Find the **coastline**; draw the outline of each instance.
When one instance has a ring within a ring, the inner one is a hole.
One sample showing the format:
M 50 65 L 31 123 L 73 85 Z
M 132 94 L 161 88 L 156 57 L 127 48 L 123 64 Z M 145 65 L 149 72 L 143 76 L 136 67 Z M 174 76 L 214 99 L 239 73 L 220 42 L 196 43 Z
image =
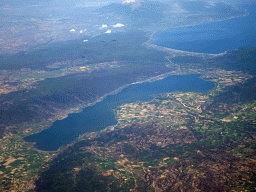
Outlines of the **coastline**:
M 184 54 L 198 56 L 211 56 L 213 57 L 225 55 L 228 51 L 232 51 L 231 50 L 227 50 L 221 53 L 202 53 L 190 51 L 186 51 L 175 49 L 170 48 L 162 46 L 157 45 L 155 44 L 156 40 L 153 37 L 154 35 L 160 31 L 162 31 L 170 29 L 176 29 L 188 27 L 198 26 L 212 23 L 216 23 L 230 20 L 240 18 L 249 16 L 251 14 L 246 10 L 244 8 L 245 14 L 237 16 L 233 16 L 226 19 L 224 19 L 213 21 L 205 22 L 189 25 L 178 26 L 176 27 L 165 28 L 152 32 L 149 36 L 149 40 L 143 44 L 147 47 L 155 48 L 158 50 L 164 51 L 166 52 L 170 52 L 174 54 L 178 54 L 179 53 L 180 55 Z

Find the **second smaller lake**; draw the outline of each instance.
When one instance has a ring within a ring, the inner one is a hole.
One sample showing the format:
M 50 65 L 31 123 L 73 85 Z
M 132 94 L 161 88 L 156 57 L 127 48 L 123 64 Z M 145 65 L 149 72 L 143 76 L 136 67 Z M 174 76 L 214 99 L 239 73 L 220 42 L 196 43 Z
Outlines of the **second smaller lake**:
M 173 75 L 157 81 L 130 85 L 114 95 L 109 95 L 101 101 L 91 106 L 84 108 L 82 112 L 71 114 L 66 118 L 62 120 L 55 121 L 51 127 L 41 132 L 24 138 L 25 141 L 30 142 L 36 142 L 35 147 L 41 150 L 48 151 L 53 151 L 58 150 L 59 147 L 70 143 L 83 133 L 100 131 L 109 126 L 117 124 L 114 112 L 114 109 L 123 104 L 139 101 L 147 101 L 152 100 L 154 95 L 164 93 L 177 91 L 186 92 L 206 92 L 214 88 L 215 84 L 213 82 L 202 80 L 198 74 L 193 74 L 191 75 Z

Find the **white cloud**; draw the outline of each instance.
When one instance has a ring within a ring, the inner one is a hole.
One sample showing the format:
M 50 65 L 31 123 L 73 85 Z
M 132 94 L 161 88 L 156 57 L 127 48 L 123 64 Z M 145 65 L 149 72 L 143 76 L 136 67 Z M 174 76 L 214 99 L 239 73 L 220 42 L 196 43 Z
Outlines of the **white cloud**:
M 83 42 L 88 42 L 88 40 L 83 40 Z
M 111 33 L 113 31 L 110 30 L 108 30 L 104 33 Z
M 106 28 L 109 27 L 105 24 L 103 24 L 101 28 Z
M 83 33 L 83 30 L 80 30 L 80 33 Z
M 111 25 L 115 28 L 126 26 L 124 24 L 118 23 L 114 25 Z
M 122 3 L 124 4 L 127 3 L 127 4 L 131 3 L 135 3 L 137 1 L 133 0 L 126 0 Z
M 70 32 L 75 32 L 75 29 L 71 29 Z

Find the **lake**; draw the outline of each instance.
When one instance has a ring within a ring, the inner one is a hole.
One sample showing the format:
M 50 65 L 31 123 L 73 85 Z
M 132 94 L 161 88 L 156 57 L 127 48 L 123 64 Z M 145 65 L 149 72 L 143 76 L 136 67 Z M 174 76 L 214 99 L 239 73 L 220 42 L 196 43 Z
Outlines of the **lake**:
M 206 92 L 215 87 L 213 82 L 202 80 L 198 74 L 193 74 L 191 75 L 173 75 L 157 81 L 151 82 L 146 82 L 138 84 L 133 84 L 126 87 L 116 94 L 107 96 L 101 101 L 91 106 L 84 108 L 82 112 L 71 114 L 66 118 L 62 120 L 55 121 L 51 127 L 39 133 L 25 137 L 24 140 L 28 142 L 36 142 L 35 147 L 41 150 L 48 151 L 53 151 L 58 150 L 59 147 L 70 143 L 83 133 L 100 131 L 109 126 L 117 124 L 117 120 L 115 118 L 114 109 L 123 104 L 139 101 L 147 101 L 152 100 L 154 95 L 164 93 L 177 91 L 184 92 Z
M 154 44 L 161 46 L 179 50 L 192 52 L 203 53 L 208 53 L 215 54 L 224 52 L 228 50 L 232 50 L 241 48 L 250 47 L 256 46 L 256 4 L 250 4 L 250 7 L 245 7 L 249 14 L 247 16 L 235 18 L 227 20 L 214 22 L 192 26 L 181 27 L 168 29 L 156 32 L 152 37 Z

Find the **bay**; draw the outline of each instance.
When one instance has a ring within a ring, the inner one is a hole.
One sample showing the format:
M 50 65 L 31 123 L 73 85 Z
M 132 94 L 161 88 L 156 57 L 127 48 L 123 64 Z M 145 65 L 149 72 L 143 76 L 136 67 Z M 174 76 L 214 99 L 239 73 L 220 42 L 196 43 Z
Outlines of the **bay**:
M 222 21 L 213 22 L 192 26 L 188 26 L 168 29 L 156 32 L 152 37 L 154 44 L 161 46 L 179 50 L 192 52 L 216 54 L 224 52 L 229 50 L 233 50 L 248 47 L 252 47 L 256 46 L 256 4 L 249 4 L 251 6 L 245 7 L 249 14 L 245 16 L 235 18 Z

